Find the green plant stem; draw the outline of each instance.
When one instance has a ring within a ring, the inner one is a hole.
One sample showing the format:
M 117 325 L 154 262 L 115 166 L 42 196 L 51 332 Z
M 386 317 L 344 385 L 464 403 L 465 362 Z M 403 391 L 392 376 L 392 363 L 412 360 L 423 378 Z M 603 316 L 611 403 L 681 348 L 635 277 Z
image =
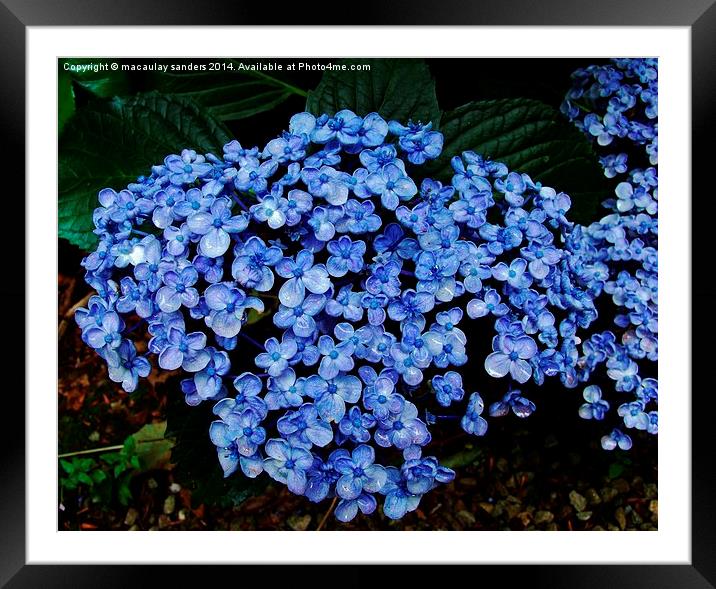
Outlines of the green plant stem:
M 577 101 L 572 100 L 571 103 L 588 113 L 593 113 L 593 110 L 585 105 Z
M 123 449 L 125 445 L 116 445 L 114 446 L 110 446 L 86 450 L 67 453 L 58 455 L 58 459 L 67 458 L 82 455 L 94 454 L 94 453 L 115 451 Z M 152 439 L 140 440 L 135 443 L 139 444 L 152 443 L 164 441 L 167 438 L 158 438 Z

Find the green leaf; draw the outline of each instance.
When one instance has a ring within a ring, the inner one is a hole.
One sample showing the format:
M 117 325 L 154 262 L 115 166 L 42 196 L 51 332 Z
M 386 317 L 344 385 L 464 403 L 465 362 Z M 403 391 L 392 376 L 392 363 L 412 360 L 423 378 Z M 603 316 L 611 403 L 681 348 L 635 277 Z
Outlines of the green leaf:
M 614 463 L 609 466 L 608 473 L 608 477 L 611 479 L 615 479 L 621 476 L 625 470 L 625 466 L 620 463 Z
M 131 463 L 133 467 L 136 464 L 144 470 L 149 470 L 162 467 L 168 463 L 171 457 L 171 450 L 174 444 L 173 440 L 165 438 L 165 434 L 167 425 L 166 421 L 158 423 L 145 425 L 137 432 L 131 436 L 136 442 L 136 452 L 139 462 L 134 459 Z
M 128 99 L 117 98 L 111 101 L 92 104 L 77 112 L 67 123 L 59 143 L 59 235 L 87 251 L 96 245 L 96 237 L 93 233 L 92 212 L 98 206 L 97 195 L 102 188 L 109 187 L 120 190 L 141 175 L 149 173 L 152 165 L 161 164 L 167 155 L 189 148 L 201 153 L 219 151 L 232 138 L 225 126 L 189 99 L 153 93 L 149 93 Z
M 103 470 L 97 469 L 92 472 L 91 475 L 92 478 L 95 483 L 100 483 L 107 479 L 107 475 L 106 474 Z
M 94 483 L 94 480 L 87 474 L 83 472 L 78 474 L 77 479 L 78 481 L 83 483 L 91 487 Z
M 470 447 L 466 446 L 464 449 L 449 456 L 445 459 L 440 461 L 441 465 L 452 469 L 461 468 L 477 463 L 484 457 L 484 449 L 479 447 Z
M 529 174 L 534 180 L 571 195 L 573 204 L 570 219 L 588 223 L 596 218 L 600 201 L 608 194 L 609 188 L 590 142 L 578 130 L 568 123 L 556 109 L 539 101 L 530 99 L 497 99 L 469 103 L 442 115 L 441 129 L 445 138 L 443 155 L 426 167 L 428 172 L 447 181 L 452 175 L 450 164 L 451 157 L 470 150 L 495 161 L 504 162 L 511 170 Z
M 208 403 L 195 407 L 187 407 L 183 399 L 176 395 L 171 395 L 168 401 L 167 413 L 168 425 L 167 434 L 177 441 L 172 451 L 173 477 L 184 487 L 191 491 L 192 503 L 196 506 L 203 503 L 209 506 L 231 507 L 238 505 L 249 497 L 261 493 L 268 483 L 268 477 L 264 475 L 254 479 L 246 478 L 240 470 L 225 479 L 217 457 L 216 448 L 206 434 L 210 424 L 215 418 Z
M 254 309 L 249 309 L 247 313 L 245 325 L 252 325 L 257 323 L 268 317 L 272 317 L 277 310 L 279 305 L 278 298 L 274 295 L 268 295 L 265 293 L 255 293 L 255 295 L 263 300 L 265 307 L 264 312 L 259 312 Z
M 372 112 L 377 112 L 385 118 L 405 122 L 409 119 L 425 122 L 432 121 L 436 129 L 440 121 L 440 110 L 438 106 L 434 81 L 426 63 L 420 59 L 345 59 L 340 62 L 351 66 L 361 64 L 370 64 L 370 71 L 344 71 L 326 70 L 317 88 L 309 93 L 306 106 L 309 112 L 318 115 L 325 113 L 331 115 L 342 109 L 349 109 L 362 116 Z
M 108 465 L 112 465 L 124 459 L 121 454 L 117 453 L 106 453 L 99 456 L 100 460 L 105 461 Z
M 58 132 L 61 133 L 65 124 L 75 111 L 75 99 L 73 90 L 71 77 L 68 73 L 61 70 L 58 75 Z
M 286 83 L 261 72 L 216 70 L 196 72 L 175 72 L 157 73 L 151 80 L 158 91 L 191 99 L 207 107 L 212 115 L 223 121 L 244 119 L 272 109 L 294 95 L 305 96 L 305 92 Z
M 132 436 L 128 436 L 125 440 L 123 444 L 122 453 L 125 456 L 131 456 L 136 450 L 136 439 Z
M 131 475 L 127 475 L 118 481 L 117 492 L 117 496 L 119 501 L 122 505 L 126 506 L 130 503 L 132 499 L 132 495 L 131 491 L 130 486 Z
M 63 478 L 61 477 L 60 481 L 61 487 L 65 488 L 69 490 L 73 490 L 77 488 L 77 482 L 73 477 L 67 478 Z
M 73 81 L 97 97 L 106 98 L 123 95 L 129 92 L 130 87 L 128 74 L 120 69 L 112 70 L 109 66 L 109 60 L 98 58 L 75 58 L 59 60 L 60 73 L 67 73 Z M 92 66 L 98 70 L 88 69 L 65 69 L 65 63 L 74 68 L 81 65 Z
M 60 459 L 60 463 L 63 469 L 67 474 L 71 475 L 74 471 L 75 469 L 73 463 L 70 462 L 64 459 Z
M 91 458 L 75 458 L 74 460 L 76 467 L 84 472 L 87 472 L 96 467 L 97 465 L 95 460 Z

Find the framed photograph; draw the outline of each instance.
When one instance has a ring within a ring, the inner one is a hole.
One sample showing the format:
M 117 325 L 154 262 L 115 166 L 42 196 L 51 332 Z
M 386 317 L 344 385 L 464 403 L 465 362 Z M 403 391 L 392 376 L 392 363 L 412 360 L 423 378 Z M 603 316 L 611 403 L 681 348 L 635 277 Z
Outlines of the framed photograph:
M 708 325 L 711 288 L 703 279 L 692 293 L 691 272 L 709 246 L 692 245 L 691 206 L 692 177 L 708 168 L 715 8 L 692 1 L 675 17 L 665 5 L 620 4 L 617 23 L 606 5 L 530 7 L 441 8 L 442 17 L 408 17 L 396 9 L 348 26 L 271 22 L 262 10 L 187 7 L 170 15 L 153 3 L 93 4 L 8 3 L 1 8 L 6 146 L 25 155 L 25 207 L 8 214 L 25 245 L 26 289 L 15 271 L 4 286 L 9 306 L 26 309 L 25 397 L 7 395 L 8 414 L 26 416 L 2 434 L 7 480 L 0 509 L 3 525 L 2 582 L 12 586 L 115 584 L 121 586 L 153 576 L 187 582 L 204 567 L 125 567 L 158 564 L 482 564 L 491 576 L 546 586 L 713 586 L 713 467 L 708 461 L 707 407 L 692 398 L 691 306 Z M 354 585 L 372 582 L 362 565 L 353 576 Z M 658 382 L 666 409 L 658 419 Z

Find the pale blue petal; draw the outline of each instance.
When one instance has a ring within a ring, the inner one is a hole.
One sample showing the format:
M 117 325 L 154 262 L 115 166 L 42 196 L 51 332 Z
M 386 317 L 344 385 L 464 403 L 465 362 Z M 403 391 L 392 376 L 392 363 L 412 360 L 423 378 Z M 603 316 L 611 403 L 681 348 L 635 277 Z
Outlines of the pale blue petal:
M 222 229 L 213 227 L 200 239 L 200 245 L 201 253 L 207 257 L 212 258 L 216 258 L 222 256 L 228 250 L 231 240 L 228 234 Z
M 176 347 L 167 347 L 160 353 L 158 362 L 160 367 L 166 370 L 174 370 L 180 367 L 183 361 L 183 355 Z
M 225 311 L 219 311 L 212 315 L 211 326 L 212 330 L 217 334 L 223 337 L 230 338 L 235 336 L 240 332 L 242 325 L 241 321 L 234 312 L 231 312 Z
M 298 306 L 304 300 L 305 294 L 305 288 L 301 279 L 294 277 L 285 282 L 279 291 L 279 299 L 281 303 L 288 307 L 292 308 Z
M 522 384 L 528 381 L 532 374 L 532 369 L 530 365 L 526 360 L 518 359 L 513 362 L 511 362 L 509 370 L 512 377 L 518 382 Z
M 496 378 L 504 377 L 510 370 L 511 361 L 507 355 L 500 352 L 492 352 L 485 360 L 485 368 L 488 374 Z

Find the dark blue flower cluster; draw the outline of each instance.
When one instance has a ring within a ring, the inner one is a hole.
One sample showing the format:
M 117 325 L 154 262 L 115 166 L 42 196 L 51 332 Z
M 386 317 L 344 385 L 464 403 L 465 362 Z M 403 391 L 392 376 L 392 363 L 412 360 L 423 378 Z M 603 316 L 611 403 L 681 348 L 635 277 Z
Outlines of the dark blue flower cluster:
M 591 373 L 603 362 L 618 391 L 636 395 L 617 409 L 626 426 L 655 432 L 656 381 L 638 376 L 639 362 L 656 359 L 656 176 L 653 168 L 630 172 L 631 208 L 612 203 L 615 213 L 586 228 L 569 222 L 570 197 L 470 151 L 453 158 L 450 185 L 420 175 L 420 165 L 441 155 L 443 136 L 428 124 L 388 122 L 375 113 L 362 117 L 344 109 L 333 116 L 298 113 L 290 119 L 289 129 L 261 150 L 230 142 L 221 157 L 184 150 L 119 192 L 102 189 L 94 216 L 99 245 L 83 262 L 88 283 L 98 292 L 76 316 L 84 341 L 107 361 L 110 378 L 131 393 L 151 366 L 128 336 L 139 319 L 151 336 L 146 346 L 162 370 L 183 369 L 182 390 L 189 405 L 213 401 L 215 420 L 209 431 L 226 477 L 240 469 L 248 478 L 264 473 L 314 502 L 337 496 L 336 517 L 343 522 L 374 511 L 381 496 L 384 514 L 395 519 L 416 508 L 424 493 L 454 478 L 454 472 L 422 452 L 431 440 L 430 426 L 437 419 L 427 407 L 453 408 L 465 432 L 482 437 L 487 431 L 482 394 L 465 387 L 459 368 L 468 362 L 466 324 L 484 316 L 494 327 L 491 350 L 483 360 L 486 374 L 496 379 L 488 414 L 528 417 L 536 407 L 517 387 L 557 375 L 568 388 L 590 380 Z M 610 331 L 587 335 L 604 292 L 624 311 L 615 318 L 621 337 Z M 601 420 L 609 408 L 597 386 L 586 387 L 580 416 Z M 616 429 L 603 442 L 604 448 L 629 447 L 629 438 Z M 597 105 L 613 99 L 584 83 L 581 96 Z M 231 375 L 251 348 L 258 348 L 253 370 Z M 613 69 L 625 77 L 638 67 L 619 61 Z M 607 169 L 618 172 L 624 162 L 615 157 Z M 271 336 L 257 343 L 246 331 Z
M 579 379 L 585 381 L 598 365 L 606 364 L 608 377 L 615 382 L 615 391 L 620 394 L 617 411 L 625 427 L 656 434 L 658 430 L 658 383 L 650 374 L 655 374 L 658 355 L 658 181 L 657 173 L 658 107 L 658 64 L 656 59 L 615 59 L 610 65 L 588 67 L 573 73 L 574 86 L 567 95 L 561 110 L 606 152 L 601 161 L 606 177 L 620 180 L 615 188 L 616 198 L 607 199 L 603 204 L 611 213 L 599 221 L 572 233 L 566 241 L 578 283 L 587 285 L 595 296 L 609 296 L 616 309 L 614 316 L 615 330 L 594 334 L 583 343 L 577 367 Z M 578 413 L 585 419 L 603 419 L 610 406 L 597 385 L 590 385 L 584 391 L 584 403 Z M 631 448 L 631 438 L 617 428 L 601 439 L 604 449 Z M 629 165 L 628 155 L 620 149 L 630 151 L 635 161 Z

